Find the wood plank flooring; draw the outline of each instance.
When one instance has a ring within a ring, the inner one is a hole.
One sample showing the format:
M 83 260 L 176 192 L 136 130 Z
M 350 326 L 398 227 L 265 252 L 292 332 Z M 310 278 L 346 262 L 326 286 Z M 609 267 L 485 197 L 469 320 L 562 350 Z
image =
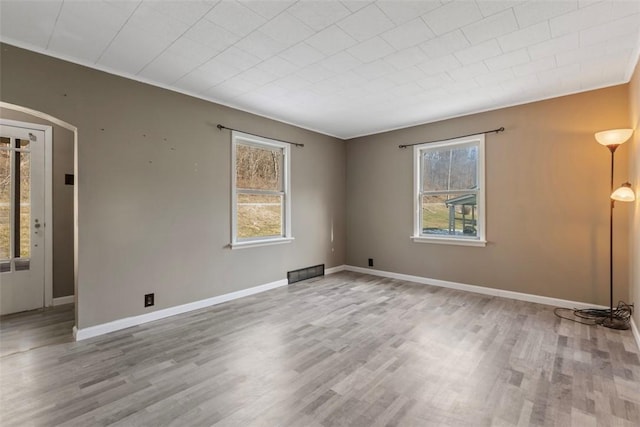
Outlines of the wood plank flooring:
M 72 307 L 41 313 L 52 315 L 49 331 L 54 338 L 63 330 L 69 335 L 59 341 L 40 338 L 21 348 L 17 335 L 28 335 L 43 328 L 28 328 L 30 322 L 40 323 L 43 318 L 29 314 L 0 319 L 0 348 L 0 426 L 13 426 L 351 426 L 640 426 L 640 353 L 630 332 L 591 327 L 555 318 L 552 307 L 347 272 L 342 272 L 80 342 L 70 342 L 69 325 L 62 312 L 72 313 Z

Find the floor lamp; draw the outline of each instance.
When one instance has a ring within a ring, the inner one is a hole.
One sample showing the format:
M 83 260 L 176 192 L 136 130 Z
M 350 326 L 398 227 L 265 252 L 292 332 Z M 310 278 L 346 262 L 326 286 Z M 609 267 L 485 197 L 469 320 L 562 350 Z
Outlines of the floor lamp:
M 614 191 L 614 155 L 617 148 L 631 137 L 633 129 L 615 129 L 596 133 L 595 137 L 598 143 L 607 147 L 611 153 L 611 172 L 610 189 L 611 193 L 610 208 L 609 259 L 610 263 L 609 267 L 610 303 L 609 316 L 602 321 L 603 326 L 614 329 L 629 329 L 628 322 L 614 315 L 613 302 L 613 210 L 615 206 L 615 201 L 619 201 L 630 202 L 635 200 L 635 196 L 630 183 L 626 183 Z

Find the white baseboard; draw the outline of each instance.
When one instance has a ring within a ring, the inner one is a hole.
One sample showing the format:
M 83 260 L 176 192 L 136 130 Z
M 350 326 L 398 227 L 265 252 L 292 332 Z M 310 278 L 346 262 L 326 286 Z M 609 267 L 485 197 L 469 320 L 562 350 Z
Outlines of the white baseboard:
M 608 307 L 586 303 L 555 298 L 498 289 L 474 285 L 465 284 L 404 274 L 346 265 L 345 270 L 350 271 L 378 276 L 414 282 L 428 285 L 460 290 L 470 292 L 513 299 L 542 304 L 560 307 L 581 309 L 586 308 L 608 308 Z
M 84 340 L 90 338 L 153 321 L 195 310 L 215 305 L 247 296 L 288 285 L 287 279 L 282 279 L 277 281 L 242 290 L 177 306 L 167 308 L 140 315 L 125 318 L 102 324 L 80 329 L 77 329 L 74 325 L 74 337 L 76 341 Z
M 635 339 L 637 345 L 640 350 L 640 331 L 639 331 L 637 326 L 634 321 L 633 316 L 631 319 L 631 327 L 633 335 Z
M 346 267 L 345 265 L 339 265 L 341 266 L 337 266 L 325 269 L 325 275 L 327 275 L 339 272 L 344 271 Z
M 75 301 L 75 297 L 74 295 L 70 295 L 68 296 L 53 298 L 52 303 L 53 306 L 57 306 L 72 303 L 76 302 Z

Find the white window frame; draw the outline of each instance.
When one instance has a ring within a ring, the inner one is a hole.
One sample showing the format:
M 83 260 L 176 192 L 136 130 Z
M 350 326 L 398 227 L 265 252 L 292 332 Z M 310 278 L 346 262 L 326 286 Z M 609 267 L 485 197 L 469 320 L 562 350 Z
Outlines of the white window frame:
M 231 196 L 232 221 L 231 234 L 231 242 L 230 247 L 234 249 L 288 243 L 294 240 L 291 230 L 291 202 L 290 179 L 290 153 L 291 149 L 290 144 L 283 142 L 237 131 L 232 131 L 232 162 L 231 173 L 232 177 Z M 282 219 L 283 226 L 282 228 L 283 234 L 279 236 L 274 236 L 251 238 L 238 238 L 237 205 L 237 201 L 238 191 L 236 179 L 236 155 L 238 144 L 255 146 L 261 148 L 277 148 L 283 150 L 283 187 L 282 194 L 283 198 Z
M 486 191 L 485 180 L 485 134 L 480 134 L 455 139 L 415 145 L 413 154 L 414 166 L 414 229 L 411 238 L 414 242 L 424 243 L 486 247 L 486 216 L 485 195 Z M 421 176 L 422 172 L 421 161 L 423 152 L 471 145 L 478 146 L 477 184 L 478 188 L 476 193 L 478 218 L 477 223 L 477 236 L 435 236 L 422 234 L 422 181 Z

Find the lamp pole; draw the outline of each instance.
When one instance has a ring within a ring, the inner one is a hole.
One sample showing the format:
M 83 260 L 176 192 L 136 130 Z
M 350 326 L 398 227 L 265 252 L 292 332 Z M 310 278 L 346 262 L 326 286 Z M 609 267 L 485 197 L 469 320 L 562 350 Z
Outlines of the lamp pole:
M 610 292 L 610 315 L 608 321 L 602 322 L 605 327 L 615 328 L 613 313 L 613 212 L 615 201 L 616 200 L 610 199 L 610 213 L 609 254 L 610 266 L 609 270 Z M 614 158 L 616 149 L 619 147 L 619 144 L 613 144 L 608 146 L 611 153 L 611 165 L 610 188 L 610 195 L 614 189 Z

